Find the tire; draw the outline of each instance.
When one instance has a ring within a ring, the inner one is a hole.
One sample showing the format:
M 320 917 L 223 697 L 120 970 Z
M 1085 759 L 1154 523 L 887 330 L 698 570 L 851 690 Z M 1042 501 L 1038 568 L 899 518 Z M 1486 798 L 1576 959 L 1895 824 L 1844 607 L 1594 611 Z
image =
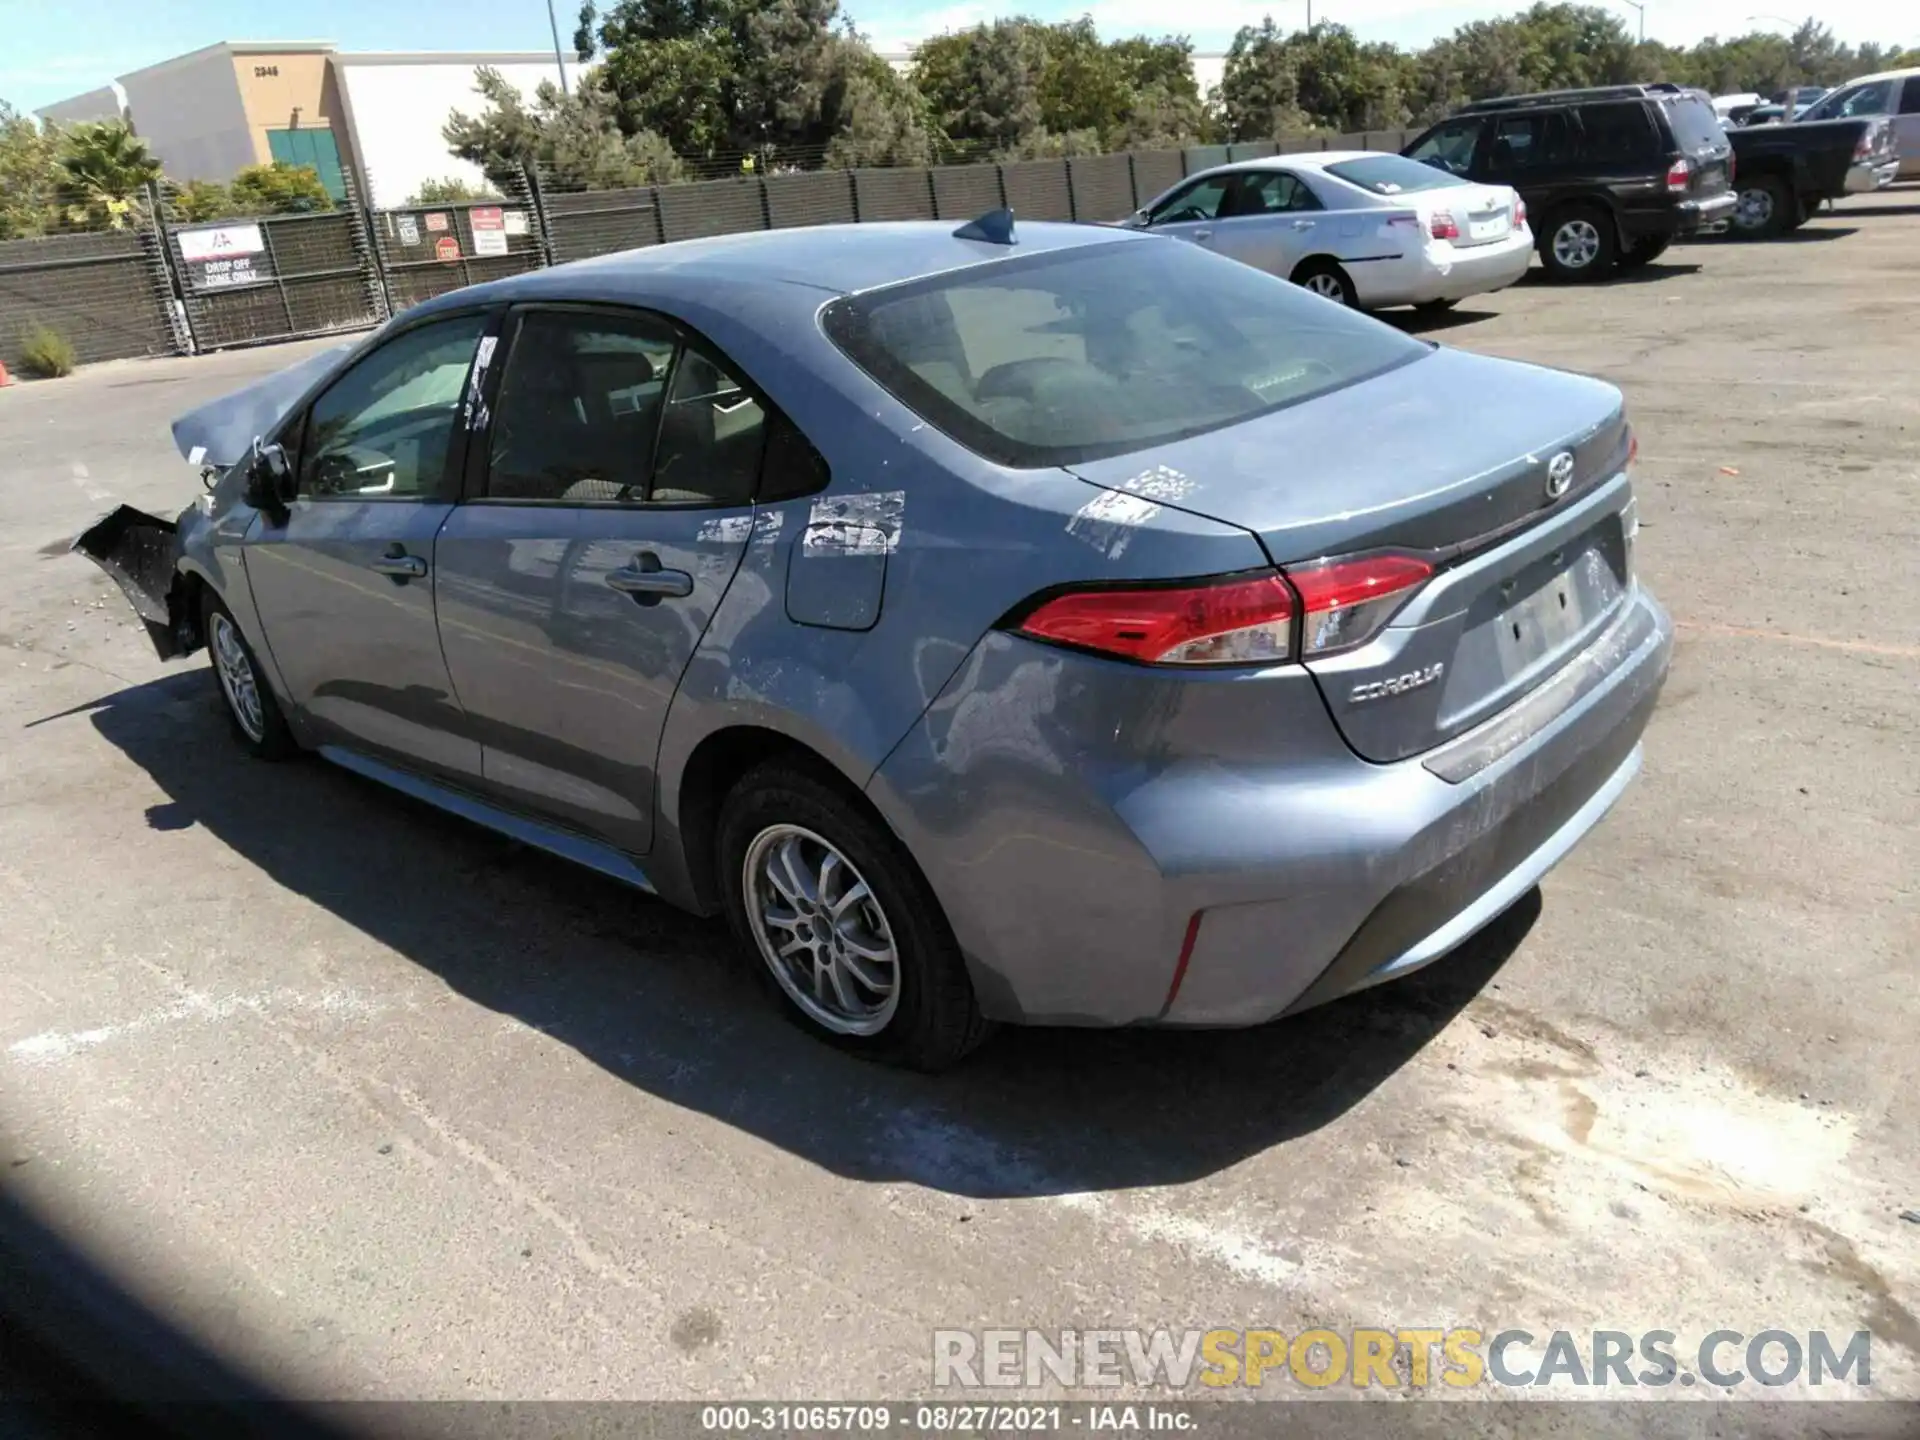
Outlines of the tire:
M 214 683 L 235 738 L 249 755 L 264 761 L 283 761 L 300 752 L 269 684 L 264 679 L 258 661 L 229 610 L 209 590 L 203 605 L 202 621 Z
M 1416 304 L 1412 307 L 1416 314 L 1426 316 L 1431 316 L 1443 314 L 1453 310 L 1459 302 L 1453 299 L 1441 299 Z
M 1343 268 L 1332 260 L 1321 258 L 1303 262 L 1291 276 L 1293 283 L 1353 310 L 1358 308 L 1357 292 L 1350 278 Z
M 1646 237 L 1626 247 L 1620 254 L 1616 262 L 1618 269 L 1629 270 L 1642 268 L 1666 252 L 1671 243 L 1671 236 Z
M 1772 238 L 1792 227 L 1794 218 L 1800 211 L 1798 200 L 1786 182 L 1774 175 L 1762 175 L 1749 180 L 1740 181 L 1737 191 L 1738 202 L 1730 223 L 1730 232 L 1737 238 L 1755 240 Z
M 880 822 L 841 789 L 791 762 L 770 762 L 742 777 L 723 802 L 717 827 L 716 856 L 726 915 L 746 959 L 785 1015 L 815 1037 L 862 1057 L 920 1071 L 937 1072 L 956 1063 L 984 1039 L 992 1028 L 980 1014 L 962 956 L 933 893 L 911 858 Z M 839 916 L 830 912 L 858 887 L 866 892 Z M 792 959 L 782 959 L 779 948 L 797 942 Z
M 1585 282 L 1603 278 L 1612 270 L 1617 249 L 1613 221 L 1606 211 L 1594 206 L 1572 206 L 1558 212 L 1540 233 L 1537 247 L 1542 263 L 1550 278 L 1562 282 Z

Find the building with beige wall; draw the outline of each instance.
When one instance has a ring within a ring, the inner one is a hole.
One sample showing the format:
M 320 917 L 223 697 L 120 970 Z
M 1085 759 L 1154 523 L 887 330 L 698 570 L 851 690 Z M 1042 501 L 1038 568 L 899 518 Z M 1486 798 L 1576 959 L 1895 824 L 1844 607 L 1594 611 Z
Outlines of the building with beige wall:
M 106 87 L 39 110 L 40 117 L 59 124 L 124 115 L 174 181 L 226 181 L 243 167 L 279 159 L 313 166 L 336 199 L 345 198 L 354 152 L 331 66 L 332 45 L 325 42 L 222 42 L 120 76 L 115 89 Z

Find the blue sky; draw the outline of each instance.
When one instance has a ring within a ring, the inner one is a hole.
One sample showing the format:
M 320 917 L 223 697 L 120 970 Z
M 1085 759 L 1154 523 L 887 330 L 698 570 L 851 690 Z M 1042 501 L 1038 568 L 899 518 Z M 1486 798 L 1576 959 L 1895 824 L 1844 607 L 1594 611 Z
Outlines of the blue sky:
M 551 44 L 544 0 L 473 0 L 427 5 L 417 0 L 312 0 L 301 6 L 262 5 L 258 0 L 0 0 L 0 31 L 7 39 L 0 61 L 0 96 L 27 110 L 96 86 L 130 70 L 221 40 L 327 40 L 355 50 L 539 50 Z M 1284 24 L 1304 21 L 1304 0 L 1276 4 L 1225 0 L 1092 0 L 1007 0 L 1003 3 L 967 0 L 843 0 L 863 31 L 884 48 L 1002 14 L 1022 12 L 1060 19 L 1090 12 L 1105 34 L 1185 32 L 1203 49 L 1223 49 L 1236 28 L 1270 12 Z M 1315 18 L 1347 23 L 1363 37 L 1417 46 L 1468 21 L 1523 9 L 1522 3 L 1435 3 L 1431 0 L 1315 0 Z M 1787 27 L 1806 12 L 1791 0 L 1649 0 L 1645 16 L 1649 37 L 1688 44 L 1706 34 Z M 1920 7 L 1877 0 L 1822 0 L 1818 14 L 1844 39 L 1920 45 Z M 555 0 L 565 38 L 579 0 Z M 1632 9 L 1613 1 L 1630 26 L 1639 23 Z

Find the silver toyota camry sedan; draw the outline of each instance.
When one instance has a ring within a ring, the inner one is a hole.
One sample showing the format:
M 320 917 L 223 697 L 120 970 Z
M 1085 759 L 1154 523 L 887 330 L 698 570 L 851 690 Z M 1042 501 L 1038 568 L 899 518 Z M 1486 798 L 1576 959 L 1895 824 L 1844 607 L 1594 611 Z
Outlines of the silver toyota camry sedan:
M 927 1069 L 952 1063 L 999 1023 L 1251 1025 L 1434 962 L 1521 897 L 1607 811 L 1630 781 L 1671 650 L 1670 622 L 1634 577 L 1633 441 L 1617 391 L 1592 379 L 1439 348 L 1191 245 L 1114 229 L 1014 223 L 1003 211 L 956 231 L 934 223 L 827 227 L 684 242 L 538 272 L 438 297 L 367 338 L 179 419 L 174 434 L 208 488 L 175 522 L 118 510 L 76 542 L 120 581 L 165 657 L 205 648 L 239 744 L 265 761 L 308 753 L 731 924 L 747 962 L 799 1024 L 856 1052 Z

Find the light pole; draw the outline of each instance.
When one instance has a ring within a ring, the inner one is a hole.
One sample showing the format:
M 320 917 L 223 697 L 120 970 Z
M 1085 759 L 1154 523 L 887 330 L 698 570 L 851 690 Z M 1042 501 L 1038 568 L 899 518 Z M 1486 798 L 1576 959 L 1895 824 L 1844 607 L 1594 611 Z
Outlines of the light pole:
M 564 61 L 562 57 L 560 34 L 552 0 L 547 0 L 556 64 L 559 71 L 560 85 L 563 95 L 568 93 L 568 85 Z
M 1757 14 L 1746 17 L 1747 22 L 1761 21 L 1779 25 L 1784 27 L 1790 32 L 1796 28 L 1795 23 L 1780 16 L 1765 14 Z
M 1620 0 L 1620 3 L 1631 6 L 1638 14 L 1638 42 L 1645 44 L 1645 4 L 1638 0 Z

